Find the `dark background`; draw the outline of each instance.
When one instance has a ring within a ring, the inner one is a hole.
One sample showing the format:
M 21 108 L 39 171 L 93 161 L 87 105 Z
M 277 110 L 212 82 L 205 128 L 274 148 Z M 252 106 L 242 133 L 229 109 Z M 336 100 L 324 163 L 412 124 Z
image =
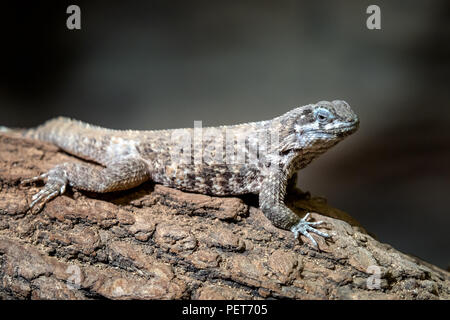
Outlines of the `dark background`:
M 270 119 L 294 107 L 323 100 L 343 99 L 350 103 L 362 120 L 359 131 L 315 161 L 298 175 L 300 188 L 327 197 L 330 204 L 351 214 L 382 241 L 445 268 L 449 267 L 450 125 L 450 18 L 450 1 L 212 1 L 130 1 L 58 1 L 2 2 L 0 25 L 0 124 L 15 127 L 34 126 L 54 116 L 64 115 L 107 127 L 127 129 L 154 129 L 192 127 L 194 120 L 202 120 L 205 126 Z M 82 14 L 82 29 L 74 32 L 66 28 L 66 7 L 71 4 L 80 5 Z M 381 7 L 382 29 L 373 31 L 366 29 L 366 7 L 374 3 Z

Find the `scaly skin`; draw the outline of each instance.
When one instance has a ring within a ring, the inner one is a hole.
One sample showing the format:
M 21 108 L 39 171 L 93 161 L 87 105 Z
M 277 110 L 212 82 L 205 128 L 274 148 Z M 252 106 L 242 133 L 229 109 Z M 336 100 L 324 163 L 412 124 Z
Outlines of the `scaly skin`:
M 30 208 L 41 210 L 44 204 L 56 196 L 64 193 L 67 185 L 79 189 L 102 193 L 132 188 L 148 180 L 182 190 L 220 196 L 245 194 L 250 193 L 259 194 L 260 207 L 266 216 L 275 226 L 292 231 L 297 238 L 300 233 L 309 238 L 313 245 L 318 245 L 308 232 L 313 232 L 324 237 L 328 235 L 313 228 L 323 222 L 307 222 L 308 215 L 301 219 L 285 205 L 284 200 L 289 179 L 300 169 L 305 167 L 315 158 L 355 131 L 359 124 L 358 118 L 345 101 L 336 100 L 332 102 L 324 101 L 296 108 L 272 120 L 201 129 L 193 128 L 172 130 L 132 131 L 111 130 L 64 118 L 53 119 L 34 129 L 24 131 L 23 136 L 50 142 L 67 152 L 101 164 L 103 169 L 88 163 L 65 163 L 58 165 L 45 174 L 24 181 L 25 183 L 47 178 L 47 182 L 41 191 L 33 196 Z

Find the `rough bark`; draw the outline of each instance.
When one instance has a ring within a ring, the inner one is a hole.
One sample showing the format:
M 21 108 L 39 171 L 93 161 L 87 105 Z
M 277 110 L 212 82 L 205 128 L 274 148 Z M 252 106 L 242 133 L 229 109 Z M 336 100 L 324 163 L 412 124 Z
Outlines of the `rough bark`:
M 333 238 L 326 241 L 317 237 L 321 251 L 311 248 L 305 239 L 295 240 L 290 232 L 275 228 L 255 206 L 256 200 L 251 197 L 238 198 L 226 197 L 220 198 L 183 192 L 150 183 L 128 191 L 101 195 L 72 190 L 48 203 L 39 214 L 26 212 L 31 195 L 38 191 L 40 185 L 20 186 L 20 180 L 46 171 L 56 164 L 66 161 L 80 161 L 51 145 L 20 138 L 11 134 L 2 134 L 0 138 L 0 299 L 90 299 L 97 298 L 120 299 L 254 299 L 277 298 L 312 299 L 449 299 L 449 273 L 414 257 L 401 253 L 387 244 L 380 243 L 347 214 L 328 205 L 320 198 L 300 198 L 292 191 L 289 203 L 301 216 L 307 211 L 314 211 L 313 219 L 326 221 L 325 229 Z M 381 271 L 379 287 L 370 270 L 374 266 Z M 374 280 L 375 288 L 370 290 L 366 284 L 371 275 Z

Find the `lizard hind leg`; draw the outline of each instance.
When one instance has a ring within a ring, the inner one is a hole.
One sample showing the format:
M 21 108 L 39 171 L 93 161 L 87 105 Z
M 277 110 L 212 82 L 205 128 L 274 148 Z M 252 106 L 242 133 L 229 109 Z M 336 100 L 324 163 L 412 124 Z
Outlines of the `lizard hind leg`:
M 38 213 L 48 201 L 55 197 L 64 193 L 67 185 L 71 186 L 78 189 L 100 193 L 130 189 L 141 184 L 150 178 L 149 171 L 146 162 L 139 158 L 133 157 L 125 157 L 109 163 L 103 168 L 90 164 L 80 163 L 64 163 L 56 166 L 48 172 L 36 177 L 22 181 L 22 183 L 28 183 L 47 178 L 47 182 L 42 189 L 32 197 L 32 201 L 29 208 Z

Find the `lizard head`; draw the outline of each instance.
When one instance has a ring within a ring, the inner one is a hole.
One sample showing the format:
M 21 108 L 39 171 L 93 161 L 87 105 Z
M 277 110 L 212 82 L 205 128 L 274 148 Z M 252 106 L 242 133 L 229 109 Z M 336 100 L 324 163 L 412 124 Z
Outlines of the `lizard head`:
M 291 150 L 301 150 L 306 151 L 310 149 L 326 150 L 357 130 L 359 123 L 358 117 L 346 102 L 341 100 L 335 100 L 331 102 L 324 101 L 296 108 L 279 117 L 281 128 L 280 136 L 281 152 L 287 152 Z

